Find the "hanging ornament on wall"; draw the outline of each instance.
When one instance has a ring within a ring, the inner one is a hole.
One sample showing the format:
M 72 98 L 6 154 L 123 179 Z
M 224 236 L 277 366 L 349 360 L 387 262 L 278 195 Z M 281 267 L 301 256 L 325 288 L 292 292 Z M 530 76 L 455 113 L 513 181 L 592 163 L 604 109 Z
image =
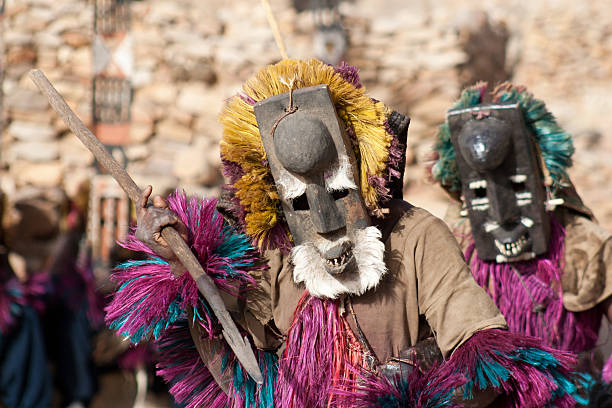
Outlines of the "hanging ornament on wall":
M 123 191 L 109 174 L 98 174 L 91 178 L 91 186 L 89 202 L 87 232 L 88 244 L 91 249 L 91 260 L 95 278 L 97 282 L 106 283 L 110 271 L 116 264 L 114 253 L 119 250 L 116 246 L 116 242 L 124 239 L 128 232 L 130 217 L 130 205 L 129 200 Z
M 348 48 L 348 36 L 346 31 L 342 25 L 342 18 L 338 9 L 339 0 L 311 0 L 311 8 L 313 15 L 315 28 L 315 32 L 313 42 L 315 56 L 322 61 L 332 65 L 337 65 L 343 60 Z
M 92 43 L 93 59 L 92 103 L 93 129 L 96 136 L 111 151 L 113 155 L 123 166 L 127 166 L 127 159 L 123 147 L 130 143 L 130 126 L 131 120 L 133 59 L 131 29 L 131 0 L 94 0 L 93 39 Z M 96 173 L 91 179 L 87 231 L 87 242 L 91 251 L 91 260 L 97 282 L 106 282 L 114 262 L 113 253 L 117 251 L 116 241 L 123 240 L 128 231 L 130 220 L 130 205 L 128 197 L 112 178 L 104 169 L 96 164 Z
M 94 75 L 92 84 L 94 133 L 105 145 L 125 145 L 129 142 L 132 96 L 132 90 L 131 79 L 134 65 L 132 48 L 130 0 L 95 0 L 94 9 L 93 68 Z

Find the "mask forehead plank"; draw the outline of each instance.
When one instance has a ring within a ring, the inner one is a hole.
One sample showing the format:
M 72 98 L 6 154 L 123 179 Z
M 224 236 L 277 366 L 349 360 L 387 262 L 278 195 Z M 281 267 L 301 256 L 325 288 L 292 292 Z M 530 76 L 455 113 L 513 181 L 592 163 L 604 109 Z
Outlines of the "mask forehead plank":
M 350 189 L 357 186 L 357 168 L 350 143 L 337 116 L 327 85 L 320 85 L 292 91 L 292 99 L 296 112 L 290 115 L 286 110 L 289 106 L 289 93 L 277 95 L 260 102 L 254 106 L 256 118 L 272 174 L 275 180 L 280 180 L 283 173 L 289 171 L 306 185 L 306 194 L 310 209 L 310 219 L 316 232 L 323 233 L 344 227 L 348 223 L 359 225 L 369 225 L 369 218 L 358 189 Z M 343 158 L 347 158 L 350 164 L 346 179 L 352 182 L 346 184 L 351 194 L 340 202 L 333 199 L 330 191 L 335 188 L 328 188 L 324 176 L 335 174 Z M 295 244 L 299 244 L 308 234 L 304 234 L 304 224 L 297 213 L 290 206 L 290 200 L 282 200 L 283 211 L 293 235 Z M 326 134 L 325 138 L 308 136 L 301 140 L 307 130 L 319 134 Z M 293 132 L 293 137 L 283 137 L 275 140 L 276 132 Z
M 544 207 L 546 197 L 533 137 L 525 125 L 518 103 L 501 103 L 497 104 L 484 104 L 464 109 L 450 110 L 447 116 L 464 198 L 470 220 L 479 258 L 501 262 L 528 259 L 547 251 L 549 232 L 549 219 Z

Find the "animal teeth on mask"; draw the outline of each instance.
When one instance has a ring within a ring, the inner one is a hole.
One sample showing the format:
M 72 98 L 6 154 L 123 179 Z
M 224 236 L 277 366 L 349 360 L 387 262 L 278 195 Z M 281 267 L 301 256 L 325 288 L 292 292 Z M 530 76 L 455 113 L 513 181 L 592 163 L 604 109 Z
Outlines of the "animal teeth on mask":
M 524 234 L 518 239 L 514 242 L 501 244 L 498 240 L 493 240 L 496 246 L 500 253 L 507 257 L 518 256 L 522 251 L 527 241 Z
M 302 244 L 293 248 L 291 252 L 291 262 L 293 266 L 293 276 L 294 282 L 299 284 L 303 282 L 312 296 L 324 298 L 335 299 L 344 294 L 361 295 L 366 291 L 376 286 L 387 271 L 384 258 L 385 246 L 381 239 L 381 232 L 377 227 L 371 226 L 355 231 L 354 245 L 352 252 L 345 254 L 345 262 L 352 262 L 353 257 L 356 264 L 356 270 L 349 274 L 332 275 L 327 272 L 326 267 L 334 265 L 330 261 L 322 257 L 322 250 L 329 249 L 321 246 L 316 247 L 311 243 Z M 337 241 L 332 245 L 338 245 Z
M 504 248 L 500 242 L 496 240 L 494 240 L 494 242 L 498 250 L 503 253 L 504 252 Z
M 486 188 L 487 186 L 487 181 L 485 180 L 477 180 L 470 182 L 468 186 L 471 189 Z
M 345 253 L 339 257 L 330 259 L 326 259 L 325 261 L 329 266 L 336 267 L 345 264 L 347 259 L 350 256 L 346 253 Z
M 517 204 L 519 206 L 523 206 L 531 204 L 532 200 L 532 194 L 529 192 L 521 192 L 523 193 L 518 193 L 516 194 Z
M 486 196 L 481 198 L 475 198 L 471 200 L 470 205 L 472 209 L 472 210 L 479 211 L 483 211 L 488 209 L 489 207 L 489 200 Z

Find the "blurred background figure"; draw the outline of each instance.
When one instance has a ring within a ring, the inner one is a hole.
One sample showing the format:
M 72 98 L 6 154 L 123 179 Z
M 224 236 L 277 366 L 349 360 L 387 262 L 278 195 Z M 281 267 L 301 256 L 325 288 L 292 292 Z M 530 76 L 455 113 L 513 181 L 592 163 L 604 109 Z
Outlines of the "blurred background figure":
M 2 250 L 0 256 L 0 403 L 10 407 L 33 407 L 41 405 L 49 406 L 51 399 L 51 384 L 43 338 L 43 333 L 37 311 L 28 303 L 29 292 L 25 283 L 26 279 L 25 263 L 22 258 L 17 260 L 6 244 L 5 240 L 4 227 L 0 231 L 0 243 Z M 2 218 L 4 218 L 5 201 L 6 197 L 2 194 Z M 16 267 L 16 272 L 10 262 L 11 257 Z
M 60 406 L 86 406 L 95 393 L 95 382 L 90 348 L 91 322 L 101 319 L 100 309 L 96 314 L 95 292 L 91 271 L 78 263 L 79 243 L 84 231 L 83 219 L 75 205 L 69 202 L 64 192 L 58 188 L 41 189 L 23 189 L 17 194 L 5 201 L 6 205 L 2 221 L 8 264 L 18 279 L 23 292 L 22 305 L 25 311 L 33 311 L 40 322 L 40 332 L 31 332 L 30 344 L 42 343 L 42 351 L 32 355 L 32 363 L 38 367 L 32 374 L 35 379 L 34 383 L 48 383 L 56 390 L 54 398 Z M 41 406 L 53 394 L 49 393 L 42 401 L 34 400 L 22 406 Z M 23 375 L 27 370 L 22 371 L 17 365 L 12 372 L 13 376 Z M 16 319 L 24 327 L 35 318 Z

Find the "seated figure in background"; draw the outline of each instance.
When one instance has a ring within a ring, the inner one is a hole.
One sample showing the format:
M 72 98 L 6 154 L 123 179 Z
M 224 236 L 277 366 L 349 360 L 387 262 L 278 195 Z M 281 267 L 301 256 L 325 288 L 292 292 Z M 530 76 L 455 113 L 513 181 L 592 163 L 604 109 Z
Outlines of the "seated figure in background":
M 260 70 L 227 105 L 220 118 L 224 128 L 221 153 L 227 184 L 221 201 L 189 198 L 179 192 L 166 201 L 157 195 L 147 207 L 151 187 L 146 189 L 138 206 L 138 230 L 124 245 L 149 254 L 148 260 L 121 264 L 114 277 L 120 286 L 107 310 L 107 323 L 134 342 L 153 338 L 159 346 L 159 373 L 170 382 L 174 398 L 189 407 L 255 406 L 259 407 L 392 406 L 453 407 L 460 401 L 468 406 L 540 407 L 550 403 L 562 407 L 573 406 L 575 389 L 569 378 L 573 357 L 541 344 L 540 340 L 506 331 L 505 320 L 486 293 L 476 284 L 452 234 L 442 221 L 402 200 L 403 152 L 409 119 L 367 96 L 354 67 L 343 65 L 336 68 L 317 61 L 285 60 Z M 160 236 L 161 228 L 171 225 L 179 230 L 225 297 L 226 306 L 253 346 L 265 381 L 257 385 L 246 373 L 225 342 L 218 323 L 193 281 Z
M 14 268 L 9 260 L 12 250 L 7 246 L 5 220 L 7 216 L 7 208 L 8 200 L 4 194 L 0 192 L 0 217 L 3 221 L 0 230 L 0 387 L 0 406 L 31 408 L 50 405 L 52 385 L 50 374 L 47 367 L 47 358 L 40 319 L 36 310 L 30 303 L 28 298 L 31 293 L 27 284 L 24 268 Z
M 87 406 L 97 388 L 91 358 L 92 296 L 95 291 L 90 272 L 78 259 L 80 243 L 84 230 L 81 209 L 74 202 L 70 202 L 62 190 L 56 187 L 42 189 L 25 187 L 3 201 L 2 228 L 2 244 L 4 249 L 0 262 L 2 281 L 0 285 L 0 378 L 1 400 L 9 407 L 51 407 L 52 395 L 57 390 L 57 400 L 63 406 L 74 408 Z M 101 309 L 98 313 L 98 321 L 102 323 Z
M 543 103 L 524 89 L 506 83 L 487 94 L 486 84 L 480 84 L 463 92 L 459 100 L 448 112 L 446 122 L 440 127 L 435 145 L 436 159 L 431 169 L 431 176 L 458 202 L 448 209 L 446 219 L 456 237 L 477 282 L 491 297 L 506 319 L 511 331 L 541 338 L 550 346 L 580 355 L 580 370 L 599 377 L 602 372 L 602 358 L 595 353 L 602 316 L 612 319 L 612 235 L 597 224 L 591 211 L 583 204 L 566 172 L 574 150 L 571 136 L 562 129 Z M 612 377 L 612 366 L 610 360 L 603 369 L 603 380 L 608 383 Z

